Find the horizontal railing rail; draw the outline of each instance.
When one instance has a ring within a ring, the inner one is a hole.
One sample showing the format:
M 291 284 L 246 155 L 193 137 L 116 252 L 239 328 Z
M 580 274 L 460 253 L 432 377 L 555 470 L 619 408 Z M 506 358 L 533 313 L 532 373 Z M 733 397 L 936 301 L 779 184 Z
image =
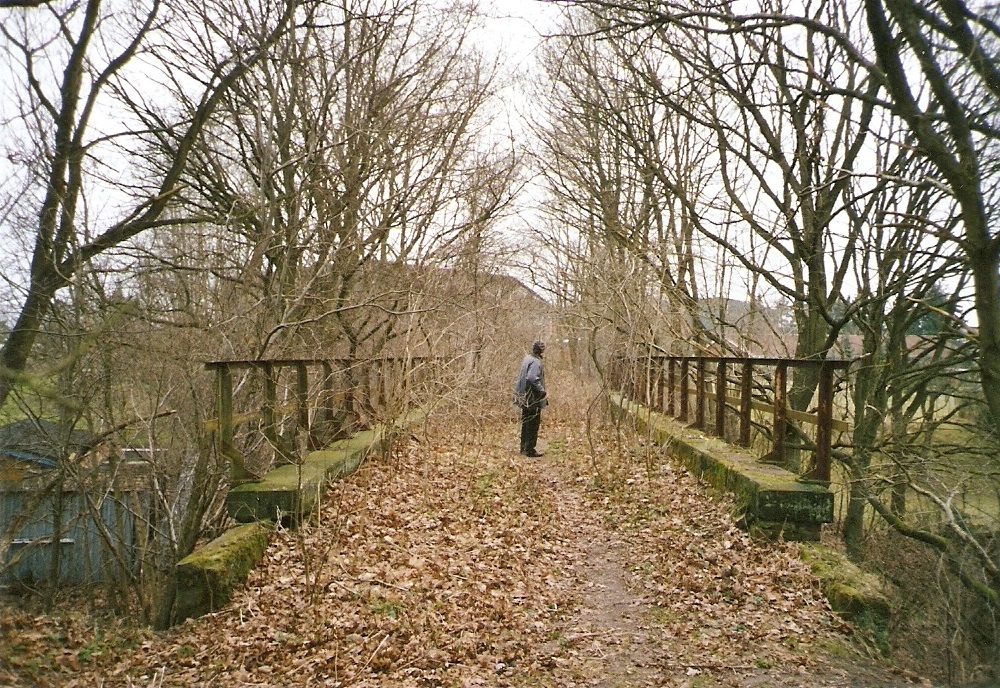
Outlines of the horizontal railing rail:
M 735 416 L 738 421 L 735 443 L 750 448 L 754 426 L 770 439 L 770 449 L 762 459 L 778 464 L 785 462 L 790 421 L 815 425 L 815 440 L 808 443 L 814 458 L 802 478 L 826 483 L 830 481 L 833 431 L 848 431 L 848 423 L 834 417 L 835 374 L 847 372 L 852 361 L 837 359 L 817 360 L 811 359 L 652 355 L 635 359 L 630 365 L 622 359 L 615 363 L 613 375 L 615 387 L 624 395 L 709 434 L 727 439 L 727 418 Z M 817 381 L 815 412 L 793 409 L 788 406 L 788 370 L 814 368 Z M 770 427 L 754 421 L 754 412 L 771 416 Z M 708 412 L 714 416 L 714 422 L 707 423 Z
M 248 469 L 246 456 L 237 445 L 237 428 L 259 423 L 259 431 L 272 451 L 267 464 L 296 461 L 297 446 L 303 440 L 309 449 L 316 449 L 340 435 L 348 434 L 359 421 L 362 411 L 375 416 L 382 406 L 410 402 L 409 398 L 422 382 L 435 375 L 435 368 L 444 358 L 429 356 L 369 358 L 233 360 L 209 361 L 204 366 L 215 373 L 216 416 L 203 422 L 204 431 L 213 434 L 216 450 L 229 464 L 233 484 L 254 480 L 258 473 Z M 237 396 L 242 397 L 243 407 L 237 410 Z M 242 375 L 241 385 L 235 383 L 236 375 Z

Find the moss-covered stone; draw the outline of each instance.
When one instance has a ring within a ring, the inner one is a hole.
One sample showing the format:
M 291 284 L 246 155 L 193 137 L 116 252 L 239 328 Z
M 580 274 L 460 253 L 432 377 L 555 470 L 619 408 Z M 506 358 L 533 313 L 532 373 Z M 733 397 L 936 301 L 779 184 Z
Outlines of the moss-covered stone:
M 301 464 L 283 465 L 267 473 L 260 481 L 242 484 L 231 489 L 227 499 L 227 508 L 233 519 L 247 524 L 233 528 L 179 562 L 176 567 L 177 587 L 173 618 L 177 622 L 221 608 L 228 602 L 234 589 L 243 582 L 264 553 L 276 519 L 296 520 L 309 513 L 319 501 L 323 489 L 329 481 L 354 473 L 367 455 L 389 450 L 396 439 L 405 429 L 425 419 L 431 410 L 428 406 L 410 410 L 396 421 L 333 443 L 329 448 L 309 453 Z
M 180 621 L 216 610 L 228 603 L 235 588 L 241 585 L 264 553 L 275 525 L 270 522 L 257 522 L 231 528 L 220 536 L 181 560 L 176 566 L 177 588 L 174 609 L 175 621 Z
M 267 473 L 259 481 L 244 483 L 232 488 L 227 496 L 227 510 L 234 520 L 245 523 L 260 520 L 283 520 L 293 522 L 310 513 L 318 502 L 328 482 L 353 473 L 368 455 L 388 451 L 402 430 L 424 420 L 428 412 L 425 407 L 409 411 L 392 424 L 381 425 L 372 430 L 359 432 L 349 438 L 337 441 L 325 449 L 311 452 L 300 463 L 283 465 Z
M 296 521 L 311 511 L 317 503 L 326 482 L 354 472 L 372 446 L 372 437 L 360 438 L 356 437 L 334 443 L 329 449 L 311 452 L 301 463 L 283 465 L 269 472 L 259 481 L 239 485 L 232 488 L 227 496 L 227 508 L 231 517 L 238 522 L 251 522 L 259 520 L 277 520 Z M 370 431 L 358 434 L 369 436 L 373 435 Z
M 613 395 L 611 401 L 612 411 L 630 419 L 656 442 L 665 447 L 692 472 L 716 487 L 732 494 L 751 531 L 774 537 L 804 541 L 800 548 L 803 560 L 809 564 L 832 608 L 852 623 L 868 632 L 882 651 L 888 654 L 889 603 L 876 577 L 861 570 L 842 553 L 809 541 L 818 540 L 821 524 L 833 521 L 833 495 L 826 486 L 799 481 L 795 475 L 777 466 L 762 463 L 717 438 L 706 436 L 634 402 Z
M 888 653 L 888 628 L 890 617 L 890 607 L 888 599 L 883 593 L 877 577 L 862 570 L 847 558 L 845 554 L 821 545 L 809 544 L 800 548 L 802 559 L 808 563 L 814 575 L 819 579 L 821 588 L 833 609 L 855 625 L 868 631 L 883 653 Z
M 797 476 L 779 467 L 761 462 L 720 439 L 690 429 L 662 414 L 656 413 L 644 406 L 617 396 L 611 396 L 612 409 L 627 416 L 644 432 L 681 462 L 692 472 L 716 488 L 732 494 L 746 525 L 756 531 L 773 537 L 779 535 L 785 539 L 818 540 L 821 524 L 833 521 L 833 495 L 826 486 L 799 481 Z

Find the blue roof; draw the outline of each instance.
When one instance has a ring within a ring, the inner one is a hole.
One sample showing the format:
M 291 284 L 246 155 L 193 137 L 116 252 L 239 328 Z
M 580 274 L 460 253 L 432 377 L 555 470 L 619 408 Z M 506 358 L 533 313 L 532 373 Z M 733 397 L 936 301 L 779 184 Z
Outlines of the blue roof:
M 93 436 L 82 430 L 66 430 L 52 422 L 41 419 L 27 418 L 0 426 L 0 453 L 16 458 L 49 467 L 55 467 L 60 457 L 68 456 L 73 453 L 83 453 L 92 447 L 94 440 Z
M 34 454 L 29 452 L 7 449 L 0 449 L 0 454 L 20 460 L 37 464 L 46 468 L 56 468 L 58 464 L 57 460 L 51 457 Z

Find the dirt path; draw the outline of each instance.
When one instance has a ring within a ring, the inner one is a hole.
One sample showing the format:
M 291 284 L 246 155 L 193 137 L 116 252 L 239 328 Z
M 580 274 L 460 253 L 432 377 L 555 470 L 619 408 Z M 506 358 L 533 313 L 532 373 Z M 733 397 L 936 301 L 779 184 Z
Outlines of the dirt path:
M 539 478 L 546 481 L 555 496 L 563 529 L 577 534 L 580 555 L 572 567 L 579 578 L 578 609 L 567 625 L 573 629 L 564 639 L 566 657 L 561 671 L 555 673 L 567 681 L 567 685 L 575 679 L 591 685 L 596 677 L 602 677 L 602 686 L 659 686 L 660 674 L 648 666 L 649 646 L 652 642 L 645 617 L 649 602 L 635 593 L 623 564 L 628 559 L 625 545 L 617 538 L 610 536 L 600 521 L 600 514 L 592 510 L 578 492 L 566 488 L 574 479 L 551 454 L 538 467 Z
M 0 617 L 0 686 L 328 686 L 332 688 L 418 688 L 424 686 L 558 688 L 687 687 L 898 686 L 908 682 L 874 661 L 851 631 L 830 612 L 792 546 L 754 542 L 735 527 L 725 505 L 682 471 L 648 452 L 638 441 L 612 435 L 586 442 L 580 427 L 548 423 L 546 457 L 530 461 L 510 451 L 512 429 L 481 423 L 474 427 L 444 420 L 413 438 L 391 457 L 367 462 L 357 474 L 333 485 L 314 521 L 296 530 L 279 530 L 259 567 L 226 608 L 163 633 L 105 625 L 72 613 L 55 620 L 28 612 Z
M 576 430 L 564 427 L 556 429 L 545 456 L 531 467 L 552 492 L 564 530 L 575 533 L 581 553 L 574 567 L 579 579 L 578 608 L 566 625 L 577 633 L 565 639 L 560 685 L 596 685 L 609 687 L 682 686 L 895 686 L 913 683 L 875 658 L 868 644 L 827 609 L 807 571 L 796 558 L 794 546 L 752 541 L 734 527 L 725 502 L 715 501 L 693 478 L 642 447 L 599 446 L 607 454 L 596 462 Z M 748 597 L 764 604 L 745 603 Z

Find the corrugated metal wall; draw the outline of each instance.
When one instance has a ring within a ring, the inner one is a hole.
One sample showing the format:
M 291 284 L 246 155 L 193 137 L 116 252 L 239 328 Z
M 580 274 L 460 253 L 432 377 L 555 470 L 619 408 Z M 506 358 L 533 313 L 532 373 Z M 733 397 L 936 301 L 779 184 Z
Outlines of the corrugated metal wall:
M 58 547 L 59 567 L 58 578 L 60 583 L 71 584 L 107 581 L 121 578 L 123 566 L 134 569 L 137 564 L 137 514 L 144 511 L 144 498 L 138 493 L 119 493 L 104 496 L 98 509 L 91 510 L 82 494 L 75 492 L 63 492 L 60 505 L 55 495 L 46 495 L 33 512 L 30 522 L 18 533 L 4 560 L 5 565 L 17 558 L 15 565 L 0 570 L 0 583 L 7 584 L 15 582 L 31 584 L 47 580 L 51 572 L 56 551 L 53 539 L 56 512 L 61 508 L 62 516 Z M 31 494 L 23 492 L 0 492 L 0 524 L 9 524 L 23 512 Z M 110 537 L 103 537 L 95 519 L 98 515 Z

